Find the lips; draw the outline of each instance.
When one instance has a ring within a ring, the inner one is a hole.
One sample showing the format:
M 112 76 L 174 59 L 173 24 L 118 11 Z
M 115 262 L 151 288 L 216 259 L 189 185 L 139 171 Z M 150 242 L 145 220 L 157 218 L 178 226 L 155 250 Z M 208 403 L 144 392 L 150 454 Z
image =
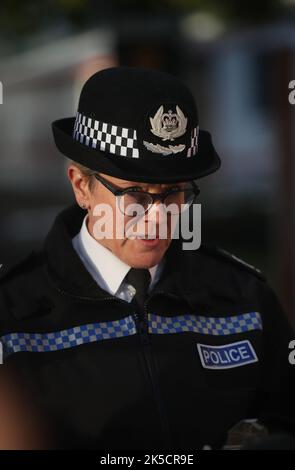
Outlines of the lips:
M 142 240 L 152 240 L 159 239 L 159 237 L 157 236 L 151 237 L 147 235 L 145 236 L 146 235 L 142 235 L 135 237 Z
M 143 246 L 151 248 L 155 247 L 159 245 L 161 239 L 158 237 L 150 238 L 143 236 L 141 237 L 136 237 L 135 240 L 136 240 Z

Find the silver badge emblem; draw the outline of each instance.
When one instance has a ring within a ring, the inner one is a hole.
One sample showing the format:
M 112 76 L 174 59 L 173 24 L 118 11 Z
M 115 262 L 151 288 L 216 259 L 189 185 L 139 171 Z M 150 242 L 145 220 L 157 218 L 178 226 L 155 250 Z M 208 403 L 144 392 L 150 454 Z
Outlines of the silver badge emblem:
M 164 108 L 162 104 L 153 117 L 150 117 L 151 129 L 150 129 L 152 133 L 164 141 L 170 140 L 172 141 L 186 133 L 187 119 L 179 106 L 176 106 L 176 112 L 174 112 L 170 109 L 164 113 Z M 186 148 L 186 144 L 172 145 L 165 147 L 164 145 L 156 144 L 149 142 L 143 141 L 143 143 L 148 150 L 154 153 L 158 153 L 165 155 L 175 154 L 181 152 Z
M 164 109 L 163 104 L 157 111 L 154 116 L 155 117 L 150 117 L 150 122 L 152 127 L 151 132 L 158 137 L 159 137 L 164 141 L 169 140 L 173 140 L 183 135 L 186 131 L 187 119 L 181 109 L 176 105 L 176 113 L 173 113 L 171 109 L 164 113 Z

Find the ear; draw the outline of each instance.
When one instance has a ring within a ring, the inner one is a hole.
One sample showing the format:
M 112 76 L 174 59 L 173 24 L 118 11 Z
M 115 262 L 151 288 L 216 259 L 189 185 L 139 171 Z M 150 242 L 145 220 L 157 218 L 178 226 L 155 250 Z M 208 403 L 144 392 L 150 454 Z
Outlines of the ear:
M 72 164 L 67 168 L 67 175 L 72 185 L 73 190 L 78 204 L 79 205 L 84 208 L 88 208 L 90 204 L 90 192 L 88 182 L 88 177 L 82 174 L 79 168 Z

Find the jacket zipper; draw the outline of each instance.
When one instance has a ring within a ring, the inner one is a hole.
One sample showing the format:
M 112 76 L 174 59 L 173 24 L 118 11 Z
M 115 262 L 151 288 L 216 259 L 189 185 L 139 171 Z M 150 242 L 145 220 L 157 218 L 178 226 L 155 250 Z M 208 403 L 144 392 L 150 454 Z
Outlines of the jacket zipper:
M 147 305 L 145 302 L 143 311 L 140 313 L 135 313 L 134 317 L 137 327 L 138 332 L 140 336 L 143 349 L 143 353 L 149 375 L 155 399 L 157 405 L 160 418 L 161 425 L 165 448 L 171 448 L 171 444 L 169 426 L 164 406 L 161 395 L 154 362 L 148 330 L 148 316 Z
M 143 354 L 151 383 L 154 396 L 158 409 L 161 425 L 164 443 L 164 444 L 167 449 L 171 448 L 169 426 L 162 399 L 160 393 L 158 381 L 156 377 L 155 367 L 151 347 L 148 330 L 148 315 L 147 306 L 145 302 L 143 311 L 140 314 L 136 313 L 132 314 L 140 337 L 143 350 Z M 117 301 L 125 304 L 127 303 L 123 300 L 114 296 L 110 296 L 98 298 L 83 296 L 72 294 L 62 289 L 55 285 L 55 287 L 61 295 L 67 296 L 86 301 L 91 301 L 95 302 L 100 300 L 107 301 Z

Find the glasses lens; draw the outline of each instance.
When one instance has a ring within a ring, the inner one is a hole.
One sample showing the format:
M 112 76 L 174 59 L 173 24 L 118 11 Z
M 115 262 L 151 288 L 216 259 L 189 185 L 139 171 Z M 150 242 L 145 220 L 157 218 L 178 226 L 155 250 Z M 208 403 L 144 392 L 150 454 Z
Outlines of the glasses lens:
M 138 191 L 131 191 L 127 192 L 119 198 L 119 208 L 123 214 L 131 217 L 135 217 L 144 214 L 152 203 L 151 197 L 146 193 Z
M 193 202 L 195 198 L 195 193 L 193 189 L 194 188 L 188 188 L 181 191 L 175 192 L 170 194 L 165 198 L 164 202 L 168 210 L 171 214 L 177 214 L 180 212 L 182 212 L 188 208 Z

